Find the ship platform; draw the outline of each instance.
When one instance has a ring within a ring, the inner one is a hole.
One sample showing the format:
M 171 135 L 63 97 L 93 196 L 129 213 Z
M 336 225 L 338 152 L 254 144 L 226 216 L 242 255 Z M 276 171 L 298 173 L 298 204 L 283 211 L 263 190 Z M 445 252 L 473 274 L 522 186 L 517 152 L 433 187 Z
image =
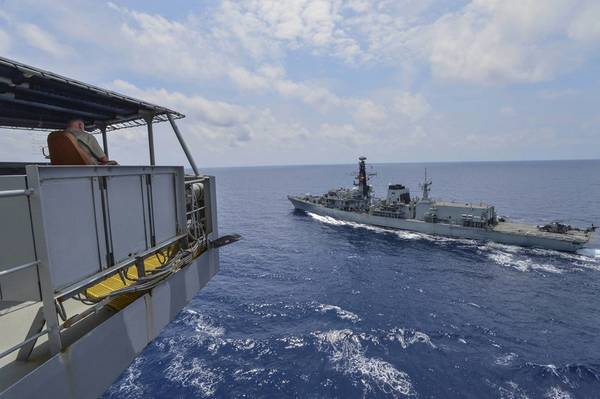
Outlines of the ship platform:
M 569 230 L 566 234 L 547 232 L 540 230 L 537 226 L 528 224 L 508 222 L 500 222 L 492 228 L 497 232 L 525 236 L 529 236 L 539 238 L 544 238 L 571 242 L 584 245 L 590 238 L 592 233 L 580 230 Z

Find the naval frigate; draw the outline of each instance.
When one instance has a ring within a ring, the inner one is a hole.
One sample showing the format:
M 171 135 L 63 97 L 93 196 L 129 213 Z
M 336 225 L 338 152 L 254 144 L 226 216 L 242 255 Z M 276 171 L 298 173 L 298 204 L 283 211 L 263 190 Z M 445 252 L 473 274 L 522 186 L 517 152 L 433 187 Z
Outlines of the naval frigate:
M 497 242 L 502 244 L 549 249 L 568 252 L 573 252 L 584 246 L 590 239 L 596 227 L 583 229 L 557 222 L 538 226 L 511 222 L 497 215 L 495 207 L 484 203 L 475 204 L 471 203 L 436 200 L 429 197 L 432 181 L 427 178 L 427 172 L 421 185 L 422 197 L 412 198 L 409 189 L 401 184 L 389 184 L 386 199 L 375 198 L 365 165 L 366 157 L 359 157 L 359 170 L 352 188 L 333 189 L 322 195 L 311 195 L 287 196 L 294 207 L 299 210 L 344 221 L 441 236 Z

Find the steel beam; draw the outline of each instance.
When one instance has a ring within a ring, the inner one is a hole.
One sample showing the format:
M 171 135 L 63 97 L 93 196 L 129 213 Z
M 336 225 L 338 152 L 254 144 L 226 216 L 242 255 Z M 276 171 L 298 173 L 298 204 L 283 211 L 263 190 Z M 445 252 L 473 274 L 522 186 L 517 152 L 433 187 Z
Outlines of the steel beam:
M 36 257 L 39 262 L 38 269 L 44 316 L 47 328 L 49 347 L 51 355 L 59 353 L 62 349 L 62 344 L 58 319 L 54 297 L 54 290 L 52 282 L 51 263 L 46 239 L 47 233 L 45 229 L 41 196 L 41 185 L 38 166 L 34 165 L 27 165 L 26 168 L 27 179 L 29 187 L 33 189 L 33 193 L 30 197 L 30 208 L 35 247 Z
M 174 119 L 171 114 L 166 114 L 172 127 L 174 132 L 175 133 L 184 152 L 193 171 L 196 176 L 200 176 L 200 173 L 197 167 L 192 155 L 177 126 Z
M 144 116 L 147 125 L 148 137 L 149 151 L 150 165 L 155 166 L 155 151 L 154 147 L 153 126 L 153 119 L 154 115 L 152 114 L 148 114 Z
M 6 275 L 38 265 L 40 263 L 37 261 L 33 261 L 19 266 L 8 269 L 2 270 L 0 272 L 0 276 Z
M 0 198 L 4 198 L 22 196 L 27 196 L 31 195 L 33 191 L 30 189 L 23 189 L 19 190 L 8 190 L 0 191 Z
M 4 95 L 0 95 L 0 101 L 7 103 L 21 105 L 32 108 L 45 110 L 47 111 L 56 112 L 68 115 L 74 115 L 80 117 L 84 117 L 91 118 L 95 120 L 110 120 L 112 116 L 108 115 L 90 112 L 64 107 L 47 104 L 33 101 L 29 101 L 16 99 L 10 96 Z
M 108 143 L 107 138 L 106 125 L 100 125 L 101 135 L 102 133 L 103 148 L 104 152 L 107 158 L 109 158 L 108 149 Z

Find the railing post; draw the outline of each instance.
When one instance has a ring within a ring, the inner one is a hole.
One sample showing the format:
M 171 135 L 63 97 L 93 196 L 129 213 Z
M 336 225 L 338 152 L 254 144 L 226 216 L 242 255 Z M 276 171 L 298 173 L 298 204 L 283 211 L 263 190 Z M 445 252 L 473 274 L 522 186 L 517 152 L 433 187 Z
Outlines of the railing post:
M 135 265 L 137 270 L 138 276 L 138 278 L 144 277 L 145 275 L 145 267 L 144 258 L 140 256 L 136 256 L 135 261 Z M 128 270 L 125 270 L 125 274 L 127 271 Z
M 153 120 L 154 116 L 153 113 L 147 112 L 149 113 L 143 113 L 144 120 L 146 121 L 148 134 L 149 154 L 150 161 L 150 165 L 155 166 L 155 151 L 154 147 L 153 128 Z
M 107 134 L 106 129 L 106 125 L 103 123 L 96 122 L 96 127 L 97 125 L 100 130 L 102 135 L 103 149 L 104 152 L 107 158 L 109 158 L 108 147 Z
M 200 173 L 197 167 L 192 155 L 177 126 L 171 114 L 167 114 L 167 116 L 175 134 L 178 139 L 191 167 L 194 172 L 195 176 L 200 176 Z
M 53 355 L 60 352 L 62 348 L 60 330 L 54 297 L 54 289 L 51 278 L 51 266 L 48 252 L 41 199 L 41 187 L 38 170 L 38 167 L 34 165 L 27 165 L 26 170 L 28 185 L 33 191 L 29 198 L 33 231 L 36 258 L 39 262 L 38 268 L 40 283 L 40 288 L 43 305 L 43 311 L 44 317 L 48 331 L 48 338 L 50 353 Z

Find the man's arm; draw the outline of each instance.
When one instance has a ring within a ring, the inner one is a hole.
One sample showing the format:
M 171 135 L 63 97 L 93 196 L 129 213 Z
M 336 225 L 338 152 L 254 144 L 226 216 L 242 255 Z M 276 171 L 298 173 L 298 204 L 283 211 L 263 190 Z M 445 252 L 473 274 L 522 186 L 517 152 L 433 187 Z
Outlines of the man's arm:
M 107 158 L 105 154 L 102 158 L 98 159 L 99 163 L 105 165 L 118 165 L 118 162 L 117 162 L 113 160 L 109 160 L 108 157 Z
M 105 165 L 119 165 L 116 161 L 109 160 L 108 158 L 102 149 L 93 135 L 89 134 L 88 137 L 87 143 L 86 143 L 90 150 L 93 156 L 97 159 L 100 164 Z

